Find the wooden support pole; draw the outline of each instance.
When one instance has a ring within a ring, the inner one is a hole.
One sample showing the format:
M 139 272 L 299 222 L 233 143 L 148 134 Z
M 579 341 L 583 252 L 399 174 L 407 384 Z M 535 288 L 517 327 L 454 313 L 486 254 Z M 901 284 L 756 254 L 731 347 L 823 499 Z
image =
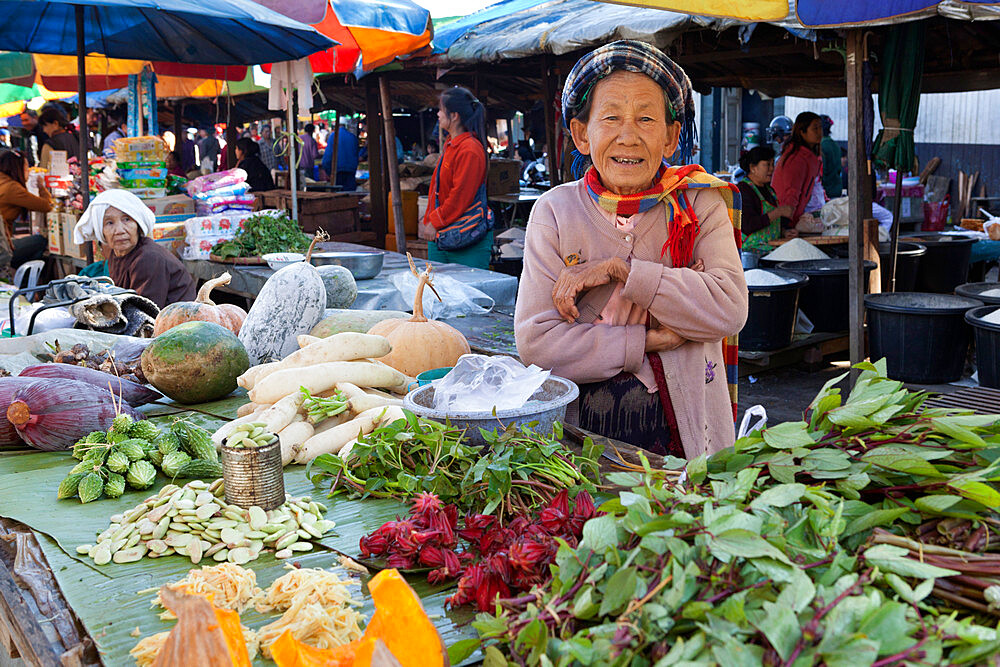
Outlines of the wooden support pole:
M 867 218 L 864 221 L 864 260 L 874 262 L 875 267 L 870 273 L 867 285 L 869 294 L 874 294 L 882 292 L 885 287 L 881 283 L 881 262 L 879 252 L 879 224 L 877 219 Z
M 89 205 L 89 133 L 87 123 L 87 98 L 85 48 L 85 7 L 77 4 L 74 9 L 75 14 L 78 86 L 78 105 L 80 129 L 79 138 L 79 151 L 78 156 L 81 175 L 82 206 L 85 211 Z M 85 257 L 88 264 L 93 263 L 93 244 L 89 242 L 85 246 Z
M 381 147 L 384 142 L 382 138 L 382 124 L 379 88 L 374 76 L 364 78 L 366 89 L 366 112 L 370 205 L 372 228 L 376 235 L 377 243 L 383 247 L 388 231 L 387 195 L 384 186 L 383 173 L 384 154 Z
M 543 61 L 543 87 L 544 93 L 543 102 L 545 129 L 545 135 L 547 150 L 547 167 L 550 185 L 554 187 L 561 182 L 557 167 L 557 154 L 554 104 L 557 96 L 555 76 L 552 72 L 552 58 L 546 54 Z
M 226 128 L 225 132 L 226 148 L 227 164 L 230 169 L 234 168 L 236 163 L 236 157 L 235 153 L 236 143 L 239 138 L 236 127 L 232 124 L 231 103 L 231 99 L 227 95 L 226 118 Z
M 864 226 L 864 210 L 863 198 L 857 195 L 863 191 L 862 177 L 867 170 L 863 129 L 863 95 L 862 68 L 864 57 L 862 52 L 863 34 L 861 29 L 853 29 L 847 32 L 846 58 L 845 62 L 848 105 L 848 118 L 853 120 L 848 124 L 848 192 L 853 194 L 849 197 L 849 237 L 848 241 L 849 261 L 849 343 L 850 362 L 852 366 L 864 360 L 864 339 L 863 270 L 864 248 L 863 242 Z M 851 386 L 855 383 L 860 372 L 852 368 L 850 378 Z
M 388 172 L 392 200 L 394 227 L 394 233 L 396 237 L 397 251 L 402 254 L 406 253 L 405 223 L 403 217 L 402 197 L 399 179 L 397 154 L 396 153 L 396 139 L 388 80 L 385 76 L 379 76 L 379 82 L 385 141 L 386 168 Z
M 331 134 L 333 139 L 328 134 L 328 142 L 332 141 L 332 155 L 331 168 L 329 176 L 329 182 L 336 185 L 337 168 L 339 144 L 340 114 L 339 110 L 334 109 L 334 126 Z
M 172 105 L 173 109 L 173 131 L 175 138 L 174 151 L 179 163 L 181 163 L 183 153 L 184 139 L 182 135 L 183 129 L 182 117 L 183 103 L 176 102 Z

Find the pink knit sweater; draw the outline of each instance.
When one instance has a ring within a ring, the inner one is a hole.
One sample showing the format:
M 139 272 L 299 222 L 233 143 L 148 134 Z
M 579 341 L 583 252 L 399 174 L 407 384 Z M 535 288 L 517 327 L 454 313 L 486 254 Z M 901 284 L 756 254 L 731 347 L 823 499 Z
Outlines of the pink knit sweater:
M 579 298 L 580 319 L 571 325 L 561 318 L 553 303 L 551 291 L 563 267 L 578 257 L 580 262 L 603 260 L 615 256 L 630 260 L 630 274 L 621 295 L 649 312 L 654 319 L 690 341 L 674 350 L 660 353 L 684 451 L 689 458 L 718 451 L 733 444 L 735 432 L 722 352 L 722 339 L 740 330 L 747 316 L 748 294 L 733 230 L 720 195 L 711 189 L 686 191 L 701 225 L 692 256 L 705 262 L 705 272 L 672 267 L 669 256 L 660 257 L 667 235 L 666 207 L 662 204 L 633 217 L 635 229 L 627 233 L 611 226 L 590 198 L 582 180 L 560 186 L 543 194 L 533 207 L 528 224 L 524 260 L 515 313 L 515 337 L 523 363 L 533 363 L 580 383 L 603 381 L 623 371 L 636 373 L 645 365 L 645 325 L 613 326 L 593 323 L 609 299 L 614 286 L 598 287 Z

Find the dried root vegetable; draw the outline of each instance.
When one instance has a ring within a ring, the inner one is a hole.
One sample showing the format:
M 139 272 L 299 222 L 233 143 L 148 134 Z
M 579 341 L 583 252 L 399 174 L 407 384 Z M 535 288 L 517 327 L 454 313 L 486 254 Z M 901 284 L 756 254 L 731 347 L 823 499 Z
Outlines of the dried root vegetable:
M 219 565 L 209 566 L 190 570 L 184 578 L 174 583 L 165 585 L 169 589 L 186 593 L 199 595 L 208 598 L 216 608 L 232 610 L 241 613 L 253 603 L 263 592 L 257 585 L 255 572 L 232 563 L 223 563 Z M 173 613 L 168 610 L 160 614 L 160 618 L 164 620 L 175 619 Z M 163 606 L 158 592 L 151 606 Z
M 262 595 L 255 601 L 255 609 L 259 612 L 284 611 L 290 608 L 296 599 L 303 597 L 308 602 L 314 602 L 329 608 L 335 608 L 343 606 L 360 606 L 360 602 L 353 597 L 349 587 L 357 586 L 356 582 L 346 577 L 342 578 L 340 572 L 314 568 L 296 568 L 289 564 L 285 566 L 290 571 L 274 581 Z
M 362 617 L 353 604 L 347 604 L 336 607 L 325 607 L 321 604 L 309 601 L 308 596 L 300 596 L 295 598 L 286 612 L 277 620 L 261 628 L 257 635 L 265 657 L 271 658 L 270 647 L 285 631 L 289 631 L 294 638 L 314 648 L 326 649 L 338 647 L 359 639 L 363 635 L 359 626 Z

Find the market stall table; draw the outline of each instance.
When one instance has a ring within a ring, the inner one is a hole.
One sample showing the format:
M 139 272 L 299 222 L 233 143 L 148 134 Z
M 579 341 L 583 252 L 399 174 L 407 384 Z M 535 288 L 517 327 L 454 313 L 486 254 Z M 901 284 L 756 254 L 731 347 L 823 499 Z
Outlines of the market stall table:
M 506 229 L 512 227 L 519 213 L 526 219 L 537 199 L 543 194 L 543 190 L 524 188 L 517 192 L 492 195 L 488 197 L 489 203 L 494 205 L 497 214 L 497 229 Z
M 393 252 L 385 252 L 382 272 L 374 279 L 357 281 L 358 295 L 352 308 L 360 310 L 410 310 L 412 304 L 406 302 L 392 283 L 392 275 L 410 271 L 406 256 Z M 232 277 L 231 284 L 222 288 L 250 299 L 256 298 L 267 279 L 275 272 L 266 266 L 250 266 L 214 262 L 206 260 L 188 260 L 183 262 L 190 273 L 198 280 L 209 280 L 229 271 Z M 432 262 L 435 268 L 435 275 L 447 276 L 483 292 L 493 299 L 497 306 L 514 306 L 517 290 L 517 278 L 503 274 L 454 264 L 443 264 Z M 320 244 L 319 249 L 323 251 L 337 251 L 372 252 L 373 248 L 350 243 L 334 242 Z

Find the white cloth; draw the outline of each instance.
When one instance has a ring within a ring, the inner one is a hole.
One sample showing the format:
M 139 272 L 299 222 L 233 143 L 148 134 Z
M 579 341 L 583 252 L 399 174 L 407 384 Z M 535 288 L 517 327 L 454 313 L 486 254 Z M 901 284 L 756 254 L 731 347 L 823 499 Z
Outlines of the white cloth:
M 288 93 L 293 89 L 298 88 L 298 104 L 300 110 L 305 111 L 312 108 L 313 104 L 312 86 L 313 74 L 308 57 L 298 60 L 275 63 L 272 68 L 268 102 L 268 110 L 275 110 L 287 109 L 289 97 Z
M 109 207 L 114 207 L 127 214 L 137 223 L 146 236 L 151 236 L 155 221 L 155 217 L 152 211 L 135 195 L 125 190 L 119 189 L 103 191 L 94 198 L 74 228 L 74 242 L 79 244 L 91 241 L 103 242 L 103 217 Z

